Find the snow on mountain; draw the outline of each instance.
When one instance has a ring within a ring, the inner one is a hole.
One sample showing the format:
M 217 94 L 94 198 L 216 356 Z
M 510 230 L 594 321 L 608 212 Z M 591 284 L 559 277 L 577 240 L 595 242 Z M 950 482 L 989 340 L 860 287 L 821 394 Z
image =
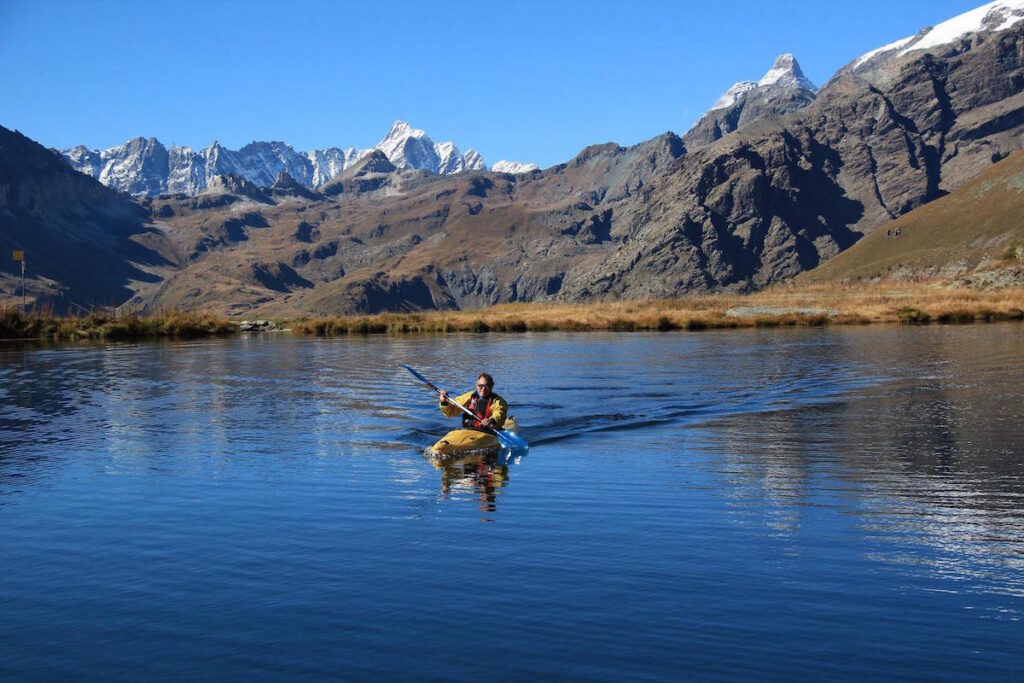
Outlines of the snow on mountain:
M 453 142 L 434 143 L 423 130 L 413 128 L 406 121 L 398 120 L 393 125 L 390 132 L 374 147 L 384 153 L 397 168 L 418 169 L 446 175 L 471 170 L 486 170 L 486 165 L 478 153 L 470 149 L 464 156 Z
M 434 143 L 424 132 L 398 120 L 376 147 L 368 149 L 332 148 L 301 152 L 282 142 L 252 142 L 236 151 L 225 148 L 216 141 L 207 148 L 197 151 L 188 147 L 173 145 L 168 150 L 155 138 L 138 138 L 100 152 L 80 146 L 64 151 L 64 156 L 71 166 L 109 186 L 136 195 L 155 195 L 163 193 L 199 194 L 218 175 L 233 174 L 261 187 L 271 186 L 282 170 L 305 187 L 320 188 L 375 149 L 381 150 L 397 168 L 420 169 L 441 174 L 486 170 L 487 166 L 479 153 L 469 148 L 464 155 L 453 142 Z
M 375 147 L 384 153 L 397 168 L 404 168 L 421 169 L 436 172 L 439 167 L 440 159 L 434 144 L 423 130 L 412 128 L 407 122 L 399 120 L 395 122 L 389 132 Z
M 741 81 L 730 87 L 714 104 L 709 111 L 712 111 L 729 107 L 753 88 L 757 87 L 757 83 L 750 81 Z
M 732 86 L 709 108 L 708 113 L 719 110 L 728 108 L 748 98 L 753 92 L 806 90 L 815 93 L 818 88 L 803 73 L 797 61 L 791 53 L 786 53 L 778 56 L 772 66 L 759 81 L 739 81 Z
M 945 21 L 933 27 L 926 27 L 916 34 L 893 42 L 863 54 L 851 64 L 853 70 L 879 59 L 884 61 L 907 54 L 912 51 L 929 49 L 952 43 L 965 36 L 986 31 L 996 32 L 1008 29 L 1024 18 L 1024 0 L 999 0 L 986 4 Z
M 809 106 L 816 99 L 817 87 L 803 73 L 793 54 L 785 53 L 778 56 L 769 70 L 757 81 L 740 81 L 729 88 L 691 127 L 684 136 L 684 142 L 688 150 L 697 150 L 713 143 L 722 137 L 760 119 L 789 114 Z
M 446 175 L 461 172 L 465 169 L 465 161 L 463 156 L 455 144 L 451 142 L 444 142 L 435 145 L 435 151 L 439 159 L 438 168 L 438 172 Z
M 538 165 L 533 163 L 525 163 L 514 161 L 500 160 L 493 165 L 491 170 L 496 172 L 516 174 L 529 172 L 534 170 L 538 170 Z
M 481 155 L 476 150 L 469 148 L 464 155 L 465 171 L 474 171 L 487 170 L 487 166 Z
M 777 57 L 771 69 L 758 81 L 757 86 L 762 87 L 772 86 L 790 88 L 803 88 L 815 92 L 817 88 L 803 73 L 794 57 L 791 53 L 786 53 Z

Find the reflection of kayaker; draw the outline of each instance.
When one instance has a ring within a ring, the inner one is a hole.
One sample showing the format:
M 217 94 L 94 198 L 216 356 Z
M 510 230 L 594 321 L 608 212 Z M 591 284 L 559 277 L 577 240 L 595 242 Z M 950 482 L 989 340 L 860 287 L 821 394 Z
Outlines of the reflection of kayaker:
M 457 456 L 447 459 L 433 461 L 436 468 L 442 471 L 441 488 L 443 497 L 447 498 L 451 496 L 454 490 L 462 490 L 468 492 L 475 492 L 478 497 L 481 511 L 495 511 L 498 489 L 507 485 L 509 477 L 509 467 L 499 462 L 496 454 L 476 454 L 472 455 Z

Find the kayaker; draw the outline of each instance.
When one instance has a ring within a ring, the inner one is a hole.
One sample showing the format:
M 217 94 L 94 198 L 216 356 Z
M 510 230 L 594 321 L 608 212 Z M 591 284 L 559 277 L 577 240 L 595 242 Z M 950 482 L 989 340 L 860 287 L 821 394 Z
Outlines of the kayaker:
M 453 400 L 446 391 L 440 391 L 440 409 L 447 418 L 462 414 L 463 428 L 480 431 L 500 430 L 504 424 L 508 413 L 508 405 L 506 401 L 493 391 L 494 381 L 492 376 L 487 373 L 481 373 L 477 379 L 476 390 L 456 397 L 454 401 L 466 407 L 475 414 L 473 418 L 451 404 Z

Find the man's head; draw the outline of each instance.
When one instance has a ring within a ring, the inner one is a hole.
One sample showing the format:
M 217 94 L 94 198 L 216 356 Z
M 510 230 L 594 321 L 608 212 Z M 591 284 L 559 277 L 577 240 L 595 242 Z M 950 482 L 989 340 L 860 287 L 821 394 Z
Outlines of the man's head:
M 493 377 L 487 373 L 481 373 L 478 378 L 476 384 L 477 393 L 482 397 L 487 397 L 493 388 L 494 382 Z

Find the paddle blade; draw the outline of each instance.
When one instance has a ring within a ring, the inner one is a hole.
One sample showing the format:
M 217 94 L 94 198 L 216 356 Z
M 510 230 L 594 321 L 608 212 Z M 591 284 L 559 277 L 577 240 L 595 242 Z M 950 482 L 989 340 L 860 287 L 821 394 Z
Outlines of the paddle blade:
M 424 376 L 416 370 L 410 366 L 403 364 L 403 367 L 415 377 L 435 391 L 440 392 L 438 388 Z
M 524 450 L 528 448 L 528 444 L 526 440 L 517 434 L 503 430 L 495 431 L 495 433 L 500 443 L 506 448 L 514 450 Z

